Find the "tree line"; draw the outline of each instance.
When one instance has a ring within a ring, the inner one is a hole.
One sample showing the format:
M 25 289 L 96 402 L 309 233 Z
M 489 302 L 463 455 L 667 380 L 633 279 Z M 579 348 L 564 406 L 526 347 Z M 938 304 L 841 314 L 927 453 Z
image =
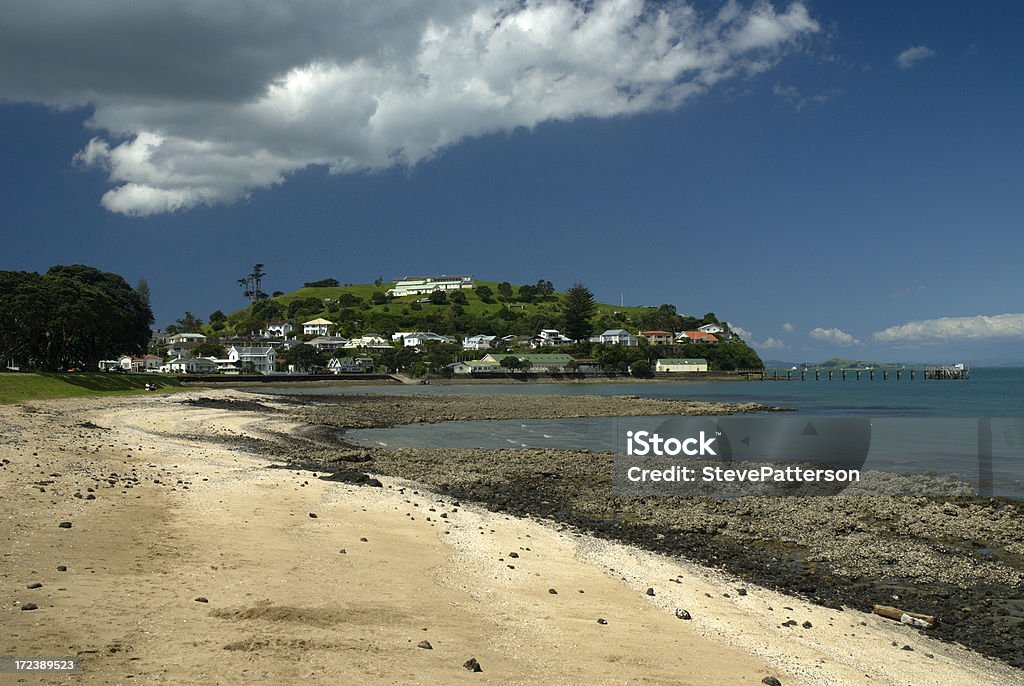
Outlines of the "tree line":
M 94 369 L 100 360 L 124 354 L 144 354 L 147 348 L 153 316 L 150 306 L 148 286 L 142 280 L 135 289 L 118 275 L 83 265 L 56 265 L 43 274 L 32 272 L 0 271 L 0 354 L 5 366 L 11 362 L 19 366 L 53 371 L 72 367 Z

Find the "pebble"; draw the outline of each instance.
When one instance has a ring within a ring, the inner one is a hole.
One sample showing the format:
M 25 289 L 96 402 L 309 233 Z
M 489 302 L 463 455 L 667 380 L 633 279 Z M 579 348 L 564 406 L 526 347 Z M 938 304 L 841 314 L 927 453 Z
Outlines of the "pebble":
M 766 686 L 782 686 L 780 681 L 776 678 L 772 676 L 765 676 L 760 682 Z
M 510 552 L 508 556 L 511 558 L 519 558 L 519 554 L 516 552 Z
M 347 554 L 347 550 L 343 548 L 338 552 L 341 554 Z
M 740 596 L 746 596 L 747 594 L 747 589 L 745 588 L 741 588 L 737 589 L 737 594 Z
M 72 523 L 67 521 L 65 521 L 58 524 L 59 528 L 63 528 L 67 529 L 72 528 Z
M 20 609 L 23 611 L 28 611 L 37 610 L 38 606 L 34 603 L 30 603 L 23 604 Z
M 653 587 L 648 587 L 646 591 L 646 595 L 651 597 L 655 596 L 655 591 Z
M 207 598 L 205 597 L 200 596 L 195 598 L 195 602 L 203 603 L 207 603 L 209 602 Z
M 67 570 L 67 566 L 65 565 L 58 565 L 55 569 L 59 572 L 66 572 Z
M 552 595 L 556 595 L 557 593 L 556 589 L 552 588 L 548 588 L 548 593 Z
M 685 620 L 690 620 L 692 615 L 686 610 L 678 607 L 675 611 L 675 615 L 678 619 Z
M 476 658 L 471 658 L 463 664 L 464 668 L 472 672 L 482 672 L 482 668 Z
M 598 618 L 597 621 L 598 624 L 603 625 L 607 625 L 608 623 L 606 619 L 602 618 Z
M 804 621 L 802 625 L 803 628 L 808 629 L 812 628 L 813 626 L 811 622 L 809 621 Z
M 420 648 L 428 650 L 432 650 L 432 646 L 430 642 L 426 640 L 421 640 L 417 645 L 418 648 Z
M 30 589 L 35 589 L 42 588 L 43 584 L 38 582 L 34 582 L 27 585 L 26 588 L 32 590 Z
M 310 512 L 309 515 L 309 517 L 314 519 L 318 518 L 318 515 L 315 513 Z
M 361 540 L 359 541 L 364 542 L 368 542 L 368 539 L 364 537 L 363 537 L 359 539 Z

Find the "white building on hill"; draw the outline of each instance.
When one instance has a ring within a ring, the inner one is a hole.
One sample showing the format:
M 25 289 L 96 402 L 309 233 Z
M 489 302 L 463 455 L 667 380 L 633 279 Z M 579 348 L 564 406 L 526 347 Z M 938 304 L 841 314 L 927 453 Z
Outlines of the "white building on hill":
M 422 276 L 418 277 L 408 276 L 396 282 L 394 287 L 388 291 L 388 295 L 395 297 L 401 297 L 411 295 L 422 295 L 429 294 L 435 291 L 456 291 L 462 289 L 470 289 L 474 287 L 472 276 L 454 276 L 443 275 L 439 276 Z

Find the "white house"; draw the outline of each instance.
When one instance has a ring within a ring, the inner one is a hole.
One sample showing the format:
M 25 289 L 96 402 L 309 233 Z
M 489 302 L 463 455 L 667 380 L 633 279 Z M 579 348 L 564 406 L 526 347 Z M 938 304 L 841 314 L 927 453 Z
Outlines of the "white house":
M 230 362 L 239 363 L 244 371 L 250 369 L 262 374 L 269 374 L 275 372 L 276 351 L 271 347 L 243 347 L 233 346 L 228 350 L 227 358 Z
M 455 343 L 454 339 L 431 332 L 409 332 L 403 336 L 402 340 L 404 347 L 419 347 L 429 342 L 446 343 Z
M 167 342 L 167 355 L 171 358 L 187 358 L 192 356 L 192 349 L 197 345 L 206 341 L 207 337 L 204 335 L 196 333 L 180 333 L 168 337 Z
M 356 349 L 360 348 L 375 349 L 388 349 L 392 348 L 388 341 L 382 337 L 376 334 L 366 334 L 352 339 L 342 347 L 349 349 Z
M 124 356 L 119 359 L 119 366 L 127 371 L 138 372 L 146 372 L 159 370 L 163 363 L 162 357 L 148 354 L 141 357 Z
M 613 344 L 629 346 L 635 346 L 639 345 L 639 338 L 625 330 L 621 329 L 616 329 L 605 331 L 599 335 L 590 339 L 592 342 L 604 344 Z
M 344 347 L 350 340 L 340 336 L 320 336 L 310 340 L 308 344 L 322 351 L 329 351 Z
M 197 357 L 199 358 L 176 358 L 170 361 L 166 366 L 168 370 L 173 373 L 215 373 L 218 369 L 217 364 L 210 358 Z
M 473 335 L 465 338 L 462 343 L 463 350 L 473 350 L 490 349 L 497 337 L 492 335 Z
M 303 335 L 309 335 L 324 336 L 328 335 L 330 328 L 334 326 L 334 322 L 323 318 L 318 318 L 303 323 Z
M 707 359 L 699 358 L 659 358 L 656 362 L 655 371 L 660 373 L 663 372 L 675 373 L 682 372 L 708 372 L 708 366 Z
M 462 289 L 470 289 L 474 287 L 472 276 L 455 276 L 441 275 L 439 276 L 408 276 L 396 282 L 394 287 L 387 291 L 388 295 L 395 297 L 401 297 L 411 295 L 420 295 L 429 294 L 435 291 L 454 291 Z
M 698 331 L 710 334 L 715 334 L 724 333 L 725 329 L 717 324 L 711 323 L 698 327 Z
M 374 367 L 374 362 L 372 358 L 362 357 L 342 357 L 329 360 L 327 367 L 328 371 L 335 374 L 372 372 Z
M 557 330 L 551 329 L 543 330 L 531 340 L 530 345 L 533 348 L 546 347 L 554 347 L 573 344 L 573 340 L 563 335 Z
M 290 322 L 284 321 L 275 321 L 273 322 L 268 322 L 262 333 L 263 336 L 268 337 L 278 337 L 285 338 L 294 328 Z

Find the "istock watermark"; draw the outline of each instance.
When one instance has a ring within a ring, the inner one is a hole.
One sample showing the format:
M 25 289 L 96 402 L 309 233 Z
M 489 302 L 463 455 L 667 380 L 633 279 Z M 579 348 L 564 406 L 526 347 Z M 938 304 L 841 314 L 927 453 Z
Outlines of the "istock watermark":
M 671 417 L 653 430 L 625 428 L 613 465 L 613 487 L 619 495 L 704 495 L 729 498 L 750 495 L 781 496 L 866 495 L 985 496 L 1024 497 L 1024 418 L 983 419 L 830 417 L 741 415 L 716 417 Z

